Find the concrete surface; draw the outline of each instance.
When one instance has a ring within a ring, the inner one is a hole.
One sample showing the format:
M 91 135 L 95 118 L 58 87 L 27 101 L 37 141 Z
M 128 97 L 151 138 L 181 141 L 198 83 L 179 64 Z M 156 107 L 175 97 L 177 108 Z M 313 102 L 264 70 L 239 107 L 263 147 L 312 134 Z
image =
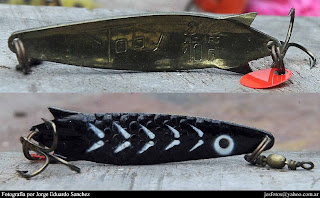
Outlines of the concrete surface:
M 244 160 L 242 155 L 238 156 L 200 160 L 155 165 L 133 166 L 120 166 L 103 164 L 81 161 L 71 162 L 76 166 L 80 167 L 82 172 L 79 174 L 60 164 L 50 164 L 45 171 L 39 175 L 29 180 L 20 177 L 15 170 L 26 170 L 33 171 L 41 165 L 36 162 L 31 162 L 24 158 L 23 154 L 11 152 L 0 153 L 0 190 L 291 190 L 295 191 L 300 190 L 320 190 L 320 173 L 319 169 L 320 159 L 319 153 L 292 152 L 286 152 L 278 153 L 284 155 L 289 159 L 309 160 L 314 162 L 316 166 L 313 170 L 309 171 L 301 169 L 295 171 L 286 169 L 271 169 L 267 167 L 259 167 L 251 165 Z
M 90 10 L 79 8 L 49 7 L 15 6 L 5 5 L 0 5 L 0 13 L 2 13 L 0 23 L 0 92 L 59 92 L 64 93 L 68 92 L 79 93 L 120 92 L 120 93 L 127 92 L 143 93 L 148 92 L 164 93 L 179 92 L 223 92 L 258 93 L 307 92 L 320 92 L 319 82 L 320 72 L 318 65 L 310 71 L 308 58 L 302 51 L 290 49 L 285 59 L 285 63 L 290 70 L 293 71 L 293 77 L 287 82 L 274 89 L 260 90 L 255 90 L 243 87 L 240 82 L 241 75 L 213 68 L 186 72 L 155 72 L 149 73 L 120 71 L 85 68 L 60 64 L 49 62 L 45 62 L 41 65 L 34 68 L 32 74 L 26 76 L 16 71 L 15 68 L 17 61 L 15 54 L 11 52 L 7 46 L 7 40 L 11 33 L 18 30 L 69 22 L 97 18 L 141 13 L 147 11 L 135 10 L 114 10 L 100 9 Z M 296 17 L 294 29 L 291 41 L 300 43 L 316 54 L 319 50 L 319 36 L 320 31 L 319 26 L 320 22 L 318 18 L 300 18 Z M 289 17 L 258 16 L 252 26 L 266 33 L 284 41 L 289 21 Z M 271 65 L 271 58 L 267 57 L 250 63 L 251 67 L 255 70 L 261 68 L 265 68 Z

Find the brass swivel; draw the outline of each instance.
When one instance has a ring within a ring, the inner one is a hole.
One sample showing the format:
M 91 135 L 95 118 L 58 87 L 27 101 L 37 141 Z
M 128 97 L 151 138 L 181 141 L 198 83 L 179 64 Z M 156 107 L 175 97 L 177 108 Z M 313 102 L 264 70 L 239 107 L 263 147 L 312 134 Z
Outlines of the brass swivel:
M 292 160 L 288 161 L 286 159 L 284 156 L 277 154 L 271 154 L 267 157 L 263 155 L 258 156 L 255 162 L 255 164 L 262 166 L 266 166 L 267 165 L 272 168 L 278 169 L 282 169 L 283 168 L 287 165 L 289 170 L 295 170 L 299 167 L 301 167 L 307 170 L 310 170 L 314 168 L 314 164 L 311 162 L 309 161 L 305 162 L 307 161 L 300 162 Z

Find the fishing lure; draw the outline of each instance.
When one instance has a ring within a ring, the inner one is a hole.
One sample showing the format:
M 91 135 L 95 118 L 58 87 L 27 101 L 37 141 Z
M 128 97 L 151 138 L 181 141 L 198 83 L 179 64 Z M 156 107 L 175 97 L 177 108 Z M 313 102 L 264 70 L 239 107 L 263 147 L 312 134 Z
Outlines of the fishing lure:
M 67 165 L 73 170 L 80 172 L 80 169 L 66 161 L 83 160 L 107 164 L 126 165 L 144 165 L 184 161 L 230 156 L 250 153 L 253 152 L 256 154 L 247 156 L 247 161 L 254 163 L 258 155 L 263 151 L 271 148 L 274 143 L 274 138 L 271 133 L 258 129 L 228 122 L 196 117 L 161 114 L 126 113 L 87 114 L 55 108 L 49 108 L 49 110 L 55 118 L 51 121 L 44 119 L 44 123 L 35 126 L 31 128 L 31 132 L 25 137 L 21 137 L 25 157 L 31 160 L 38 160 L 40 157 L 36 155 L 30 155 L 30 150 L 35 152 L 45 157 L 46 161 L 45 166 L 31 175 L 23 171 L 18 172 L 23 176 L 29 178 L 38 174 L 49 164 L 51 159 L 53 159 Z M 50 154 L 53 150 L 55 154 Z
M 245 74 L 252 71 L 248 64 L 250 61 L 272 55 L 279 74 L 285 74 L 285 69 L 282 60 L 288 48 L 292 46 L 300 48 L 310 55 L 313 61 L 312 68 L 316 62 L 313 54 L 300 45 L 289 42 L 293 24 L 293 20 L 291 21 L 287 39 L 283 42 L 251 27 L 257 13 L 249 13 L 218 18 L 202 14 L 188 13 L 157 13 L 155 14 L 142 14 L 134 16 L 112 18 L 95 20 L 45 27 L 14 32 L 8 40 L 8 45 L 12 52 L 16 53 L 19 63 L 19 68 L 25 73 L 30 72 L 30 65 L 41 60 L 88 67 L 122 70 L 153 71 L 171 71 L 195 69 L 214 67 Z M 294 8 L 290 18 L 294 19 Z

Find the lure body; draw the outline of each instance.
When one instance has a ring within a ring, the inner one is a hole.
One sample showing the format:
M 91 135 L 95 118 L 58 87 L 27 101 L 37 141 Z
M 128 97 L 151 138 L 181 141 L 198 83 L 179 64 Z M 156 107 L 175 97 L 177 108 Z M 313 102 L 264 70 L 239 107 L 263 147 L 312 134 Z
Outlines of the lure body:
M 54 154 L 64 157 L 66 161 L 79 160 L 84 160 L 102 163 L 124 165 L 154 164 L 190 160 L 202 159 L 236 155 L 248 153 L 252 152 L 259 144 L 264 136 L 269 136 L 272 142 L 265 148 L 268 149 L 272 147 L 274 140 L 273 136 L 269 132 L 232 123 L 203 118 L 173 115 L 158 114 L 126 113 L 85 114 L 63 110 L 55 108 L 48 108 L 55 117 L 53 121 L 56 126 L 59 140 Z M 37 128 L 40 132 L 33 137 L 38 142 L 49 147 L 52 145 L 53 136 L 51 130 L 47 128 L 45 124 L 41 124 L 33 127 L 33 129 Z
M 267 45 L 269 41 L 279 42 L 274 38 L 250 27 L 257 13 L 251 13 L 220 18 L 216 18 L 206 15 L 182 13 L 166 13 L 164 14 L 148 14 L 126 17 L 96 20 L 27 30 L 13 33 L 8 41 L 10 49 L 16 53 L 12 40 L 19 38 L 24 44 L 26 57 L 35 59 L 89 67 L 123 70 L 154 71 L 169 71 L 195 69 L 214 67 L 248 74 L 247 62 L 271 55 Z

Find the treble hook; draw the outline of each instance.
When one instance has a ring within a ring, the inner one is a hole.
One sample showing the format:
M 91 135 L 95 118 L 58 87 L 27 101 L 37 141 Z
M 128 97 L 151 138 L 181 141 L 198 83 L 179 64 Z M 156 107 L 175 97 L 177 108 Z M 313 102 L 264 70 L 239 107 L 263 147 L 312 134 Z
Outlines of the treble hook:
M 31 141 L 33 136 L 37 134 L 39 132 L 38 129 L 33 130 L 25 137 L 21 137 L 20 140 L 22 144 L 23 153 L 26 158 L 30 160 L 38 160 L 38 158 L 36 158 L 30 155 L 30 151 L 33 151 L 40 155 L 44 156 L 46 161 L 42 167 L 36 171 L 28 175 L 28 171 L 23 171 L 17 170 L 18 173 L 23 177 L 28 179 L 37 175 L 44 171 L 46 168 L 51 162 L 53 160 L 57 161 L 67 166 L 72 170 L 77 172 L 80 173 L 80 168 L 76 167 L 78 166 L 73 165 L 66 161 L 52 154 L 49 153 L 52 152 L 56 149 L 58 142 L 58 135 L 56 129 L 56 125 L 52 121 L 42 118 L 42 119 L 49 129 L 50 126 L 53 130 L 53 142 L 50 148 L 46 148 L 43 146 L 38 145 Z
M 296 47 L 300 49 L 309 55 L 311 59 L 310 60 L 310 70 L 314 67 L 316 63 L 316 59 L 314 54 L 310 51 L 301 45 L 296 43 L 290 43 L 291 36 L 292 34 L 295 17 L 295 9 L 291 7 L 290 13 L 289 11 L 290 21 L 289 26 L 285 42 L 281 41 L 279 42 L 271 41 L 268 43 L 268 47 L 269 47 L 271 51 L 271 55 L 274 63 L 273 67 L 276 67 L 279 75 L 285 74 L 285 68 L 283 60 L 287 52 L 290 47 Z

